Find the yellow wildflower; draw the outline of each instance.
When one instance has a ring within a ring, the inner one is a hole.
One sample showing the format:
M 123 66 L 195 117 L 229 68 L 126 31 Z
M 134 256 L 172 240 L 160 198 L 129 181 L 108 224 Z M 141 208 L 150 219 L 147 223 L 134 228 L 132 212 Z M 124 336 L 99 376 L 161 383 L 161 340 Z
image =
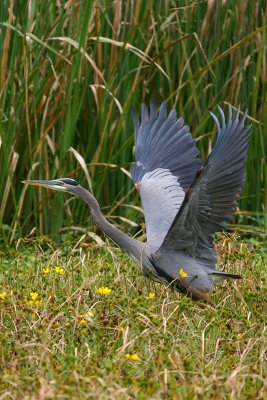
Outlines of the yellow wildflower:
M 154 292 L 150 292 L 148 296 L 146 296 L 146 299 L 151 299 L 155 297 L 155 293 Z
M 55 268 L 55 272 L 58 274 L 63 275 L 65 272 L 66 271 L 62 268 L 58 266 L 56 267 Z
M 43 268 L 43 272 L 44 274 L 48 274 L 50 271 L 50 269 L 48 268 Z
M 36 301 L 38 297 L 39 296 L 37 292 L 30 292 L 30 296 L 33 301 Z
M 93 311 L 88 311 L 84 314 L 80 314 L 78 315 L 79 321 L 77 322 L 81 325 L 87 324 L 85 323 L 87 322 L 92 322 L 92 317 L 94 317 L 94 315 L 95 315 Z
M 6 292 L 2 292 L 1 294 L 0 292 L 0 298 L 1 300 L 5 300 L 7 293 Z
M 187 277 L 188 276 L 186 272 L 185 272 L 183 268 L 181 268 L 179 272 L 180 276 L 183 277 Z
M 107 287 L 99 287 L 96 291 L 97 294 L 104 295 L 109 295 L 111 293 L 111 289 Z
M 135 361 L 139 361 L 140 359 L 139 355 L 137 354 L 131 354 L 127 353 L 125 356 L 128 360 Z
M 30 292 L 30 295 L 31 299 L 27 302 L 29 306 L 38 306 L 42 305 L 42 299 L 39 298 L 39 294 L 36 292 Z

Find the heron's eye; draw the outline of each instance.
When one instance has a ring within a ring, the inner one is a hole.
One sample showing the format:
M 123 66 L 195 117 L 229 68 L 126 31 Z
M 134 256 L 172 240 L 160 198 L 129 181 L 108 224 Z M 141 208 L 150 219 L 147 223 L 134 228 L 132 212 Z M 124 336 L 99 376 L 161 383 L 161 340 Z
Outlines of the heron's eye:
M 64 184 L 65 183 L 59 180 L 55 183 L 59 186 L 63 186 Z

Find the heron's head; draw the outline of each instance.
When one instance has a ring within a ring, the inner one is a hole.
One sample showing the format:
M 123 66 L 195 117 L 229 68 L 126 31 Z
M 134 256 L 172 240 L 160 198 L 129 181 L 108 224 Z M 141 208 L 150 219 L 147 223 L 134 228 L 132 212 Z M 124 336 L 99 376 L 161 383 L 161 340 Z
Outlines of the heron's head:
M 80 184 L 76 181 L 72 179 L 68 178 L 58 178 L 60 179 L 48 180 L 26 180 L 22 181 L 22 183 L 35 186 L 44 187 L 50 189 L 67 192 L 74 193 L 75 193 L 75 190 Z

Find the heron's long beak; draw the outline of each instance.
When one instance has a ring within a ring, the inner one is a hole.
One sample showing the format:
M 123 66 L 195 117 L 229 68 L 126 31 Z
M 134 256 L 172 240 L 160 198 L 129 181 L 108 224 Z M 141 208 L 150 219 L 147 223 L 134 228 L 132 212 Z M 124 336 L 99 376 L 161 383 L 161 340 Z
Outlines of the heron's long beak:
M 54 180 L 25 180 L 21 182 L 28 185 L 43 187 L 51 189 L 56 190 L 66 191 L 66 187 L 64 185 L 62 181 L 56 179 Z

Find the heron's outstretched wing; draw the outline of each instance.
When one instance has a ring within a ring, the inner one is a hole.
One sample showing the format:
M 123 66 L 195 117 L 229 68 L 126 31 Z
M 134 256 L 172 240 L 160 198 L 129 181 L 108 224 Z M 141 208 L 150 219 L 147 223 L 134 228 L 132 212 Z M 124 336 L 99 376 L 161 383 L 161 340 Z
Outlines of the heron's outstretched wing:
M 218 128 L 218 135 L 216 143 L 210 155 L 205 164 L 198 172 L 191 187 L 186 194 L 183 203 L 172 224 L 161 246 L 156 255 L 156 259 L 163 257 L 165 252 L 170 252 L 176 250 L 183 250 L 190 256 L 195 258 L 202 264 L 213 269 L 216 261 L 216 255 L 213 246 L 214 233 L 224 229 L 227 221 L 235 209 L 244 180 L 245 168 L 246 152 L 248 145 L 250 126 L 244 126 L 244 122 L 246 118 L 246 113 L 239 119 L 240 114 L 239 109 L 232 120 L 232 112 L 229 104 L 229 113 L 228 122 L 225 124 L 225 117 L 223 111 L 219 108 L 222 121 L 221 127 L 217 118 L 212 114 Z
M 185 126 L 182 118 L 177 120 L 175 110 L 172 110 L 168 116 L 166 114 L 166 106 L 163 102 L 158 113 L 155 103 L 150 103 L 150 113 L 146 106 L 142 104 L 141 122 L 136 113 L 133 114 L 135 133 L 135 146 L 136 162 L 132 167 L 131 171 L 133 180 L 139 191 L 144 211 L 147 230 L 147 238 L 149 242 L 153 242 L 154 246 L 158 248 L 162 242 L 170 227 L 184 199 L 185 192 L 191 185 L 195 175 L 201 164 L 200 160 L 197 158 L 198 152 L 195 142 L 192 138 L 189 128 Z
M 166 112 L 166 104 L 162 103 L 158 114 L 155 103 L 151 102 L 150 107 L 150 114 L 145 104 L 142 105 L 141 122 L 135 112 L 133 114 L 135 133 L 135 147 L 136 163 L 132 168 L 132 177 L 135 183 L 142 180 L 145 173 L 154 171 L 156 168 L 168 169 L 172 175 L 178 177 L 179 184 L 185 192 L 191 184 L 195 176 L 197 170 L 201 164 L 200 160 L 197 158 L 199 153 L 195 142 L 192 138 L 189 127 L 185 125 L 182 118 L 176 119 L 176 112 L 173 108 L 167 117 Z

